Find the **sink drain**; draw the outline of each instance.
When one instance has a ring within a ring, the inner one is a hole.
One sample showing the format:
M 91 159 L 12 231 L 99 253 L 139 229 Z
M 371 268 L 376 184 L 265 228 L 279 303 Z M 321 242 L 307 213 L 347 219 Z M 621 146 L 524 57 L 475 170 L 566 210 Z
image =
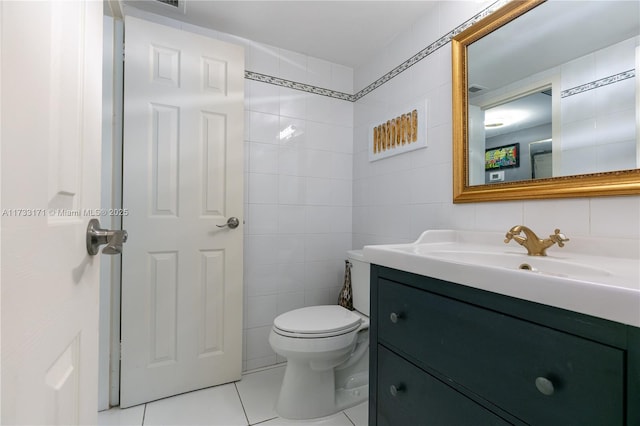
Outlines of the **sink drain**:
M 536 271 L 538 270 L 529 264 L 527 263 L 521 263 L 518 268 L 522 270 Z

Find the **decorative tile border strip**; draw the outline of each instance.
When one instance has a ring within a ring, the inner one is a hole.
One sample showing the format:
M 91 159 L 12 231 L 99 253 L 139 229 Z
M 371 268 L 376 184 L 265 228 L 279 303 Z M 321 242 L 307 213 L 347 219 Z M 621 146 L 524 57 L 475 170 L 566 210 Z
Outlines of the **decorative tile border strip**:
M 581 85 L 565 90 L 561 92 L 561 98 L 572 96 L 578 94 L 601 87 L 605 86 L 625 80 L 630 78 L 634 78 L 636 75 L 635 69 L 631 69 L 620 73 L 597 80 Z
M 319 95 L 326 96 L 347 101 L 354 102 L 354 95 L 306 84 L 292 81 L 280 78 L 258 73 L 250 71 L 245 71 L 245 78 L 251 80 L 262 82 L 279 86 L 307 92 Z

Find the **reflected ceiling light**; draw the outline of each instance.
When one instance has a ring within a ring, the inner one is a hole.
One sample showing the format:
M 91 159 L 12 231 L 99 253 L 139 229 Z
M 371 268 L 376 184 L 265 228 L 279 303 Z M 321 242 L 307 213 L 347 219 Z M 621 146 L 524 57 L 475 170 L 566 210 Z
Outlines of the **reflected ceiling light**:
M 495 128 L 504 126 L 504 120 L 503 120 L 499 118 L 495 118 L 490 121 L 488 120 L 485 121 L 485 128 Z
M 290 125 L 286 127 L 286 128 L 279 132 L 279 139 L 282 140 L 287 140 L 291 139 L 294 135 L 296 131 L 296 127 L 292 125 Z
M 486 111 L 484 124 L 486 128 L 495 128 L 507 126 L 515 124 L 522 121 L 528 117 L 528 112 L 520 110 L 505 110 L 503 109 L 499 111 L 494 111 L 490 110 Z

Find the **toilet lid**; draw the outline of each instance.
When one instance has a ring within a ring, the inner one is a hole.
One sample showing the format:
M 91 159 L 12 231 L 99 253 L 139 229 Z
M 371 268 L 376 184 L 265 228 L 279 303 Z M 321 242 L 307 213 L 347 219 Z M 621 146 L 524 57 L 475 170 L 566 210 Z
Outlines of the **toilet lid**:
M 314 306 L 302 308 L 287 312 L 276 317 L 274 321 L 274 326 L 278 329 L 289 333 L 306 334 L 336 334 L 340 332 L 348 331 L 357 327 L 361 321 L 360 317 L 354 313 L 338 305 L 328 305 L 324 306 Z

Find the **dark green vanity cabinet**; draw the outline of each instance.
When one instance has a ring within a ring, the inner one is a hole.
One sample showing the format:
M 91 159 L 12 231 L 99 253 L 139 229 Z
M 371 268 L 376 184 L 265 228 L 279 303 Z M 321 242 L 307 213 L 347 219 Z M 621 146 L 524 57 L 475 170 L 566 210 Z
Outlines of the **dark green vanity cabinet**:
M 370 425 L 539 425 L 640 425 L 640 329 L 606 320 L 388 268 L 371 265 L 370 383 Z

